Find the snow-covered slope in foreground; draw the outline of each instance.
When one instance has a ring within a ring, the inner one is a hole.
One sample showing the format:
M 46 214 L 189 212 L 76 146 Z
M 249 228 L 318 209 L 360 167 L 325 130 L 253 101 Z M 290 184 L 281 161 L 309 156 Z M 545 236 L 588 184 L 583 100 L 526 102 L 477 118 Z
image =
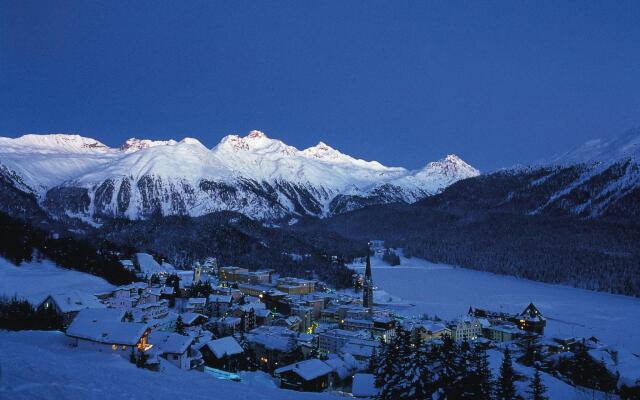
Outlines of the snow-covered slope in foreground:
M 270 400 L 274 399 L 291 400 L 336 399 L 330 395 L 305 393 L 244 385 L 240 383 L 219 380 L 201 372 L 180 370 L 167 363 L 163 363 L 163 371 L 154 372 L 138 368 L 119 355 L 77 349 L 69 346 L 67 338 L 60 332 L 0 332 L 1 375 L 0 380 L 0 398 L 16 400 L 50 400 L 85 400 L 139 399 L 170 400 L 182 399 L 199 400 L 221 399 L 230 400 Z
M 225 210 L 238 211 L 255 218 L 274 219 L 294 215 L 326 216 L 373 204 L 402 201 L 411 202 L 439 192 L 458 180 L 479 175 L 478 171 L 454 155 L 426 165 L 423 169 L 411 171 L 400 167 L 388 167 L 374 161 L 364 161 L 344 154 L 322 143 L 302 151 L 257 131 L 252 131 L 246 136 L 228 135 L 214 148 L 208 149 L 195 139 L 186 138 L 179 142 L 130 139 L 118 149 L 112 149 L 97 141 L 75 135 L 26 135 L 16 139 L 0 138 L 0 174 L 20 189 L 33 192 L 50 211 L 59 215 L 75 215 L 85 217 L 113 217 L 142 218 L 156 213 L 198 216 L 210 212 Z

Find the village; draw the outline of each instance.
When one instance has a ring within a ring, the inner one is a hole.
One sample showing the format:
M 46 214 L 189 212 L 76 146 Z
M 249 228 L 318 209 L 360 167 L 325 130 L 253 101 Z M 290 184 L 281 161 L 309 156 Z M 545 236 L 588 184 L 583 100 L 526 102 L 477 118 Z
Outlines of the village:
M 281 388 L 303 391 L 329 391 L 365 398 L 377 396 L 372 365 L 381 348 L 401 331 L 408 332 L 416 341 L 437 343 L 449 338 L 459 342 L 476 342 L 499 348 L 536 346 L 536 350 L 552 356 L 581 349 L 614 355 L 595 338 L 551 338 L 543 336 L 547 321 L 533 303 L 517 315 L 470 307 L 466 315 L 447 322 L 436 317 L 403 315 L 392 307 L 374 302 L 374 283 L 368 254 L 364 274 L 354 274 L 354 289 L 337 291 L 318 280 L 281 276 L 269 269 L 251 271 L 245 268 L 220 265 L 214 257 L 194 265 L 192 270 L 180 270 L 145 253 L 136 253 L 133 258 L 121 260 L 124 267 L 136 273 L 140 281 L 103 293 L 86 295 L 75 292 L 51 294 L 36 307 L 59 315 L 70 346 L 91 350 L 116 353 L 140 367 L 156 371 L 166 367 L 197 371 L 219 379 L 240 381 L 242 371 L 259 371 L 270 376 Z M 372 254 L 384 252 L 384 246 L 374 243 Z

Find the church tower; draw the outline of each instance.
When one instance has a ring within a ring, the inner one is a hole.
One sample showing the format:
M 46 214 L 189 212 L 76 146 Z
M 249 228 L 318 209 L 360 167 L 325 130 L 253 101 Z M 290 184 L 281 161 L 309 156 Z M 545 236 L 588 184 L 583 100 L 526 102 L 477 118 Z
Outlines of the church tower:
M 370 247 L 367 248 L 366 265 L 365 274 L 363 286 L 363 306 L 366 308 L 371 308 L 373 305 L 373 284 L 371 268 L 370 255 Z
M 193 272 L 193 284 L 196 284 L 200 282 L 202 268 L 199 262 L 196 262 Z

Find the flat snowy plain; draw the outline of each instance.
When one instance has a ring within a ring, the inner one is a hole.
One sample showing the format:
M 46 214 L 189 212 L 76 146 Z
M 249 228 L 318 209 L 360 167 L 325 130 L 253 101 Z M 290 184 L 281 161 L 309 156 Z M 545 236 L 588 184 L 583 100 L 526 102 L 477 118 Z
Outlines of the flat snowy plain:
M 450 319 L 466 314 L 470 306 L 508 312 L 520 312 L 532 301 L 548 320 L 545 335 L 555 337 L 596 337 L 607 344 L 639 355 L 640 348 L 640 299 L 574 288 L 566 286 L 543 283 L 433 263 L 421 259 L 401 257 L 401 266 L 389 267 L 379 256 L 372 257 L 373 282 L 380 290 L 414 305 L 413 307 L 399 307 L 398 312 L 413 315 L 424 313 Z M 361 264 L 352 264 L 352 268 L 360 271 L 365 267 Z M 384 300 L 388 295 L 380 293 L 375 300 Z

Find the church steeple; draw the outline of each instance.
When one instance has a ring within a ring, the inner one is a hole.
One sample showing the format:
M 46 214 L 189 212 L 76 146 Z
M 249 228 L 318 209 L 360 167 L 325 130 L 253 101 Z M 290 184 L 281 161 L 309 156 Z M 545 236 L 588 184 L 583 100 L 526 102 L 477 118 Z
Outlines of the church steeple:
M 366 264 L 364 281 L 363 286 L 363 306 L 370 309 L 373 305 L 373 284 L 371 268 L 370 255 L 370 243 L 368 243 L 366 259 Z

